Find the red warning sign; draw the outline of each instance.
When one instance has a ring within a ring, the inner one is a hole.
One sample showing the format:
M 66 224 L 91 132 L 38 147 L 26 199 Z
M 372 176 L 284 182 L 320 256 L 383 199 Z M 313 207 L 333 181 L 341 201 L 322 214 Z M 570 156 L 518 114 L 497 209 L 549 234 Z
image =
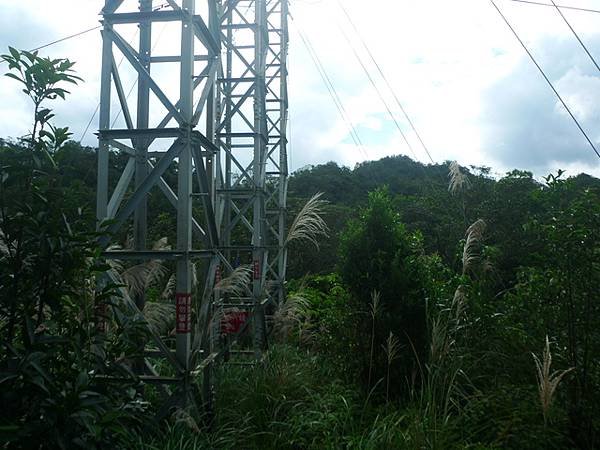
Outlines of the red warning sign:
M 183 293 L 175 293 L 176 303 L 176 330 L 177 334 L 186 334 L 191 332 L 191 313 L 192 305 L 191 298 L 192 300 L 191 294 Z
M 249 315 L 248 311 L 240 311 L 236 309 L 232 309 L 225 312 L 221 320 L 221 333 L 224 335 L 230 335 L 238 333 L 242 327 L 248 319 Z
M 253 268 L 254 280 L 259 280 L 260 278 L 260 264 L 259 260 L 254 260 L 253 264 Z

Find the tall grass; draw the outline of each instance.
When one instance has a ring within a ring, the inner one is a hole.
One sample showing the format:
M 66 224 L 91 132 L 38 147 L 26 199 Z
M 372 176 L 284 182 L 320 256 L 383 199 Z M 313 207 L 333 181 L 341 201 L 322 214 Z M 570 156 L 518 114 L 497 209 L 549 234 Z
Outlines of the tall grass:
M 328 236 L 328 227 L 323 217 L 323 207 L 328 203 L 321 199 L 323 193 L 317 193 L 310 199 L 306 203 L 291 224 L 286 240 L 286 245 L 296 241 L 302 242 L 303 241 L 311 243 L 316 247 L 319 248 L 318 240 L 319 238 Z
M 563 377 L 573 370 L 573 368 L 551 372 L 552 356 L 550 349 L 550 343 L 547 335 L 546 337 L 544 350 L 541 358 L 532 353 L 533 358 L 536 366 L 536 372 L 538 384 L 539 398 L 545 425 L 547 426 L 548 416 L 555 392 Z
M 462 254 L 462 271 L 463 275 L 473 271 L 475 267 L 479 266 L 482 260 L 481 251 L 483 244 L 484 234 L 487 226 L 485 220 L 479 219 L 467 228 L 466 235 L 466 240 Z
M 374 290 L 371 295 L 370 311 L 371 323 L 370 349 L 369 358 L 368 384 L 367 385 L 368 389 L 371 389 L 372 375 L 374 360 L 375 334 L 375 329 L 376 321 L 382 309 L 380 294 L 377 290 Z
M 303 335 L 310 326 L 310 303 L 303 293 L 301 288 L 298 292 L 288 295 L 284 302 L 278 305 L 273 317 L 273 328 L 275 336 L 281 340 L 287 339 L 294 331 L 298 331 L 298 336 L 300 339 L 308 337 Z
M 386 356 L 387 369 L 386 380 L 386 403 L 390 402 L 389 401 L 390 377 L 390 371 L 392 364 L 399 356 L 400 346 L 398 338 L 390 331 L 387 339 L 385 345 L 382 345 L 384 352 Z
M 466 174 L 463 173 L 459 165 L 456 161 L 452 161 L 449 166 L 449 178 L 450 178 L 448 190 L 453 194 L 463 192 L 470 187 L 470 182 Z

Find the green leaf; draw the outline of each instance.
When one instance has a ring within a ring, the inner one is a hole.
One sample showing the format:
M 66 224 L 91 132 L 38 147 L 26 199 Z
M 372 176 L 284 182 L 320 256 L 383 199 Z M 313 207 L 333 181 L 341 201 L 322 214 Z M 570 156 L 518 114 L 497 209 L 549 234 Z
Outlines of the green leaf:
M 20 78 L 16 75 L 12 73 L 6 73 L 5 76 L 16 80 L 26 85 L 25 81 Z
M 13 374 L 4 374 L 0 375 L 0 385 L 12 379 L 20 377 L 19 376 L 19 375 L 15 373 L 11 373 Z
M 79 374 L 76 381 L 76 385 L 75 386 L 77 390 L 79 390 L 83 387 L 88 385 L 89 383 L 89 378 L 87 372 L 83 371 L 79 373 Z
M 14 59 L 18 61 L 20 59 L 20 55 L 19 51 L 14 48 L 9 46 L 9 51 L 11 55 L 12 55 Z

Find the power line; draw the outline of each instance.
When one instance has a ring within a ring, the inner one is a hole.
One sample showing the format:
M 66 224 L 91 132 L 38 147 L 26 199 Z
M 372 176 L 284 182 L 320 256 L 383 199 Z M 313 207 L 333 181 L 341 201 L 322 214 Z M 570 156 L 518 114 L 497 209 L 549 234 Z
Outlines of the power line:
M 100 104 L 101 103 L 98 103 L 94 111 L 85 128 L 79 140 L 80 145 L 89 130 L 90 127 L 95 117 L 99 110 Z
M 332 98 L 340 113 L 350 130 L 351 136 L 365 157 L 367 156 L 361 139 L 354 124 L 350 119 L 335 87 L 324 67 L 313 45 L 303 33 L 298 29 L 299 34 L 319 72 Z
M 600 158 L 600 153 L 568 106 L 541 67 L 538 63 L 533 55 L 519 36 L 516 31 L 502 12 L 497 5 L 494 0 L 489 0 L 513 34 L 530 58 L 544 78 L 547 83 L 553 91 L 564 107 L 581 132 L 598 157 Z
M 561 5 L 556 5 L 529 0 L 509 0 L 514 2 L 534 5 L 551 7 L 555 6 L 561 9 L 566 9 L 580 11 L 585 12 L 600 13 L 600 10 L 585 8 L 569 6 Z
M 28 52 L 34 52 L 65 41 L 85 34 L 95 30 L 99 29 L 104 25 L 100 24 L 92 28 L 87 29 L 79 32 L 75 34 L 64 37 L 46 44 L 42 45 L 31 50 Z M 152 11 L 159 11 L 171 5 L 167 2 L 157 6 Z
M 29 52 L 34 52 L 42 49 L 73 38 L 80 36 L 87 33 L 98 29 L 102 27 L 102 25 L 98 25 L 98 26 L 93 27 L 69 36 L 64 37 L 33 49 Z
M 359 149 L 365 158 L 369 158 L 354 124 L 350 119 L 332 82 L 317 53 L 316 52 L 309 39 L 301 30 L 299 26 L 291 15 L 290 16 L 296 25 L 296 29 L 300 37 L 319 73 L 340 114 L 348 127 L 350 131 L 350 134 L 355 144 Z
M 405 134 L 402 130 L 399 124 L 390 108 L 387 103 L 382 93 L 376 84 L 368 69 L 365 65 L 360 56 L 354 47 L 351 41 L 347 35 L 341 27 L 339 27 L 342 34 L 355 56 L 367 77 L 370 83 L 374 89 L 402 137 L 416 161 L 418 159 L 415 152 Z
M 578 34 L 574 29 L 561 10 L 556 4 L 553 0 L 551 0 L 558 13 L 569 28 L 591 60 L 600 73 L 600 67 L 586 46 L 583 42 Z
M 423 164 L 420 164 L 410 143 L 407 139 L 399 124 L 384 98 L 383 95 L 377 86 L 369 71 L 359 55 L 356 51 L 347 35 L 340 26 L 340 29 L 348 44 L 354 53 L 358 61 L 368 77 L 371 84 L 379 96 L 387 111 L 401 134 L 414 157 L 415 162 L 422 171 L 424 179 L 429 186 L 429 187 L 433 188 L 433 183 Z M 421 142 L 430 159 L 431 157 L 425 145 Z M 396 97 L 396 99 L 401 109 L 402 106 Z M 388 88 L 393 92 L 392 87 Z M 410 118 L 406 115 L 407 118 L 410 122 Z M 416 134 L 416 130 L 413 126 L 413 129 Z M 380 72 L 385 79 L 385 77 L 381 71 Z M 431 160 L 434 165 L 436 163 L 432 160 Z M 366 44 L 364 44 L 366 48 Z
M 79 141 L 80 145 L 90 128 L 92 123 L 98 112 L 100 107 L 100 102 L 98 102 L 95 109 L 84 130 Z M 117 70 L 121 66 L 125 58 L 123 54 L 117 66 Z M 139 29 L 137 29 L 135 35 L 130 39 L 132 40 L 136 38 L 139 32 Z M 135 82 L 134 84 L 128 93 L 127 98 L 128 98 L 132 91 L 135 86 Z M 119 113 L 119 116 L 122 111 L 122 107 Z M 114 126 L 114 121 L 111 126 Z
M 349 127 L 352 138 L 357 146 L 362 146 L 362 143 L 353 123 L 349 119 L 339 96 L 332 82 L 314 49 L 307 36 L 298 28 L 296 28 L 307 51 L 319 73 L 326 87 L 343 119 Z
M 366 51 L 392 95 L 396 103 L 405 117 L 426 153 L 431 162 L 435 165 L 435 163 L 429 151 L 416 127 L 400 101 L 396 93 L 368 45 L 355 24 L 346 8 L 342 4 L 340 0 L 337 0 L 337 4 L 341 8 L 350 24 L 355 31 L 358 38 L 361 42 Z
M 79 141 L 81 144 L 99 110 L 100 102 L 99 102 L 96 107 L 94 112 L 87 125 Z M 159 42 L 162 35 L 168 25 L 164 24 L 157 37 L 157 39 L 152 48 L 151 52 L 155 49 Z M 136 86 L 139 79 L 135 79 L 126 96 L 125 100 L 128 100 Z M 123 112 L 123 107 L 121 106 L 118 113 L 111 124 L 111 128 L 113 127 Z M 123 54 L 116 68 L 118 69 L 124 61 L 125 57 Z M 168 4 L 163 4 L 153 11 L 164 8 Z M 132 39 L 135 39 L 140 30 L 138 29 Z

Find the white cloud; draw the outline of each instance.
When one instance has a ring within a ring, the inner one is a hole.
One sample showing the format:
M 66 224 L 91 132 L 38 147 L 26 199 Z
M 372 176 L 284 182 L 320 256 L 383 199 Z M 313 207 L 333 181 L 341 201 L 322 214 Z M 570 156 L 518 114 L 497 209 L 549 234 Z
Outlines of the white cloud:
M 541 173 L 557 165 L 599 173 L 596 160 L 589 157 L 590 150 L 580 146 L 581 140 L 569 119 L 554 111 L 556 101 L 490 3 L 484 0 L 340 0 L 349 12 L 436 161 L 456 159 L 465 164 L 492 165 L 504 170 L 516 166 Z M 427 157 L 337 4 L 337 0 L 306 1 L 291 0 L 290 93 L 290 113 L 292 129 L 292 168 L 334 160 L 347 165 L 396 153 L 412 154 L 403 141 L 340 31 L 341 26 L 365 62 L 421 161 L 427 161 Z M 506 0 L 496 0 L 570 103 L 597 139 L 600 134 L 593 131 L 600 118 L 599 103 L 600 88 L 598 74 L 586 66 L 586 60 L 567 28 L 552 8 L 520 4 Z M 0 0 L 0 47 L 14 46 L 30 48 L 95 25 L 103 2 L 99 0 L 20 0 Z M 76 138 L 80 137 L 97 104 L 99 86 L 100 35 L 95 31 L 44 50 L 45 55 L 72 58 L 86 83 L 76 88 L 68 101 L 56 106 L 58 121 L 69 124 Z M 3 105 L 0 109 L 0 136 L 24 134 L 27 130 L 28 105 L 11 80 L 1 79 L 0 84 Z M 364 143 L 366 155 L 352 144 L 348 129 L 334 105 L 297 32 L 300 27 L 314 45 Z M 600 14 L 565 11 L 566 15 L 600 59 L 599 35 Z M 176 37 L 158 24 L 154 36 L 162 35 L 156 50 L 164 54 L 177 52 Z M 598 0 L 565 0 L 569 5 L 600 8 Z M 130 73 L 122 78 L 127 91 L 134 80 Z M 95 139 L 89 131 L 83 143 L 94 145 Z M 136 35 L 134 27 L 124 34 L 130 40 Z M 136 1 L 128 0 L 131 10 L 136 6 Z M 549 138 L 551 151 L 545 151 Z M 98 127 L 95 119 L 91 132 Z M 177 98 L 176 89 L 170 95 Z

